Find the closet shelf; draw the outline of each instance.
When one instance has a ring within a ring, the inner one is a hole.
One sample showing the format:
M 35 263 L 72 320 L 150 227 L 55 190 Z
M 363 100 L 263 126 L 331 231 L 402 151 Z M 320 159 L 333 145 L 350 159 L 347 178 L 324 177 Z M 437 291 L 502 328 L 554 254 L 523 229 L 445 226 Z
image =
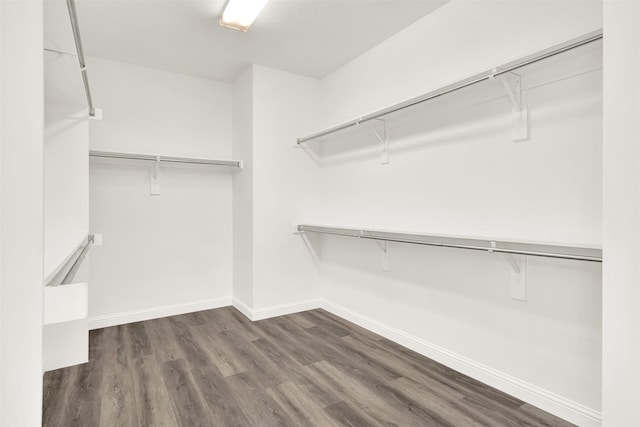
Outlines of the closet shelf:
M 548 242 L 518 241 L 489 239 L 466 236 L 454 236 L 364 229 L 300 224 L 296 227 L 298 232 L 302 233 L 306 232 L 343 236 L 387 242 L 394 242 L 473 250 L 510 254 L 595 262 L 602 262 L 602 249 L 594 246 L 578 246 Z
M 486 81 L 502 77 L 520 68 L 571 50 L 599 40 L 604 37 L 601 29 L 532 54 L 453 83 L 411 99 L 390 106 L 360 117 L 297 139 L 298 145 L 349 129 L 365 123 L 373 123 L 380 120 L 393 113 L 399 112 L 424 103 L 428 101 L 473 85 Z M 509 97 L 516 106 L 517 102 L 510 89 L 507 88 Z
M 226 166 L 241 169 L 242 167 L 242 161 L 238 160 L 226 160 L 212 159 L 194 158 L 152 155 L 101 151 L 90 151 L 88 156 L 98 158 L 107 158 L 133 160 L 150 161 L 155 162 L 195 164 L 201 165 Z

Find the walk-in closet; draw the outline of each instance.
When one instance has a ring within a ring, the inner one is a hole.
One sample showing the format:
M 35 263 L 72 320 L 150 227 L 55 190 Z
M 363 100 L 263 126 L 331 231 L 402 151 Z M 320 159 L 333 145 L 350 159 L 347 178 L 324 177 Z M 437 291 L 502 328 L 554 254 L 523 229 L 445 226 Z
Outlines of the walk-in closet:
M 0 427 L 214 426 L 640 426 L 640 310 L 640 145 L 639 140 L 640 2 L 599 0 L 500 1 L 486 0 L 0 0 Z

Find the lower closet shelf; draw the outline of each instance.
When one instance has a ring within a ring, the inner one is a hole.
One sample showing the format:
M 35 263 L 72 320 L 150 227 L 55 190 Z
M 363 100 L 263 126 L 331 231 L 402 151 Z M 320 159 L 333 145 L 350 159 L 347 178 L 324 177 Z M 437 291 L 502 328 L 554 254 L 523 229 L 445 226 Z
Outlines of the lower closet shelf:
M 467 236 L 458 236 L 388 231 L 367 229 L 299 224 L 296 229 L 300 233 L 316 233 L 352 237 L 380 241 L 465 249 L 509 254 L 533 256 L 595 262 L 602 262 L 602 248 L 587 245 L 578 246 L 548 242 L 518 241 L 479 238 Z

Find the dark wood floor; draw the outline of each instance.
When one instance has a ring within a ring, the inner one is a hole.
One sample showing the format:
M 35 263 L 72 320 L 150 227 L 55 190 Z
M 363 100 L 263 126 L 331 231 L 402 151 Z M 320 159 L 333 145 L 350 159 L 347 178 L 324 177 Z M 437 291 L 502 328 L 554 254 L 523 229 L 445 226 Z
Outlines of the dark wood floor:
M 322 310 L 317 310 L 255 322 L 251 322 L 231 307 L 91 331 L 90 337 L 90 363 L 49 372 L 45 375 L 43 426 L 138 426 L 431 426 L 570 426 L 566 422 Z

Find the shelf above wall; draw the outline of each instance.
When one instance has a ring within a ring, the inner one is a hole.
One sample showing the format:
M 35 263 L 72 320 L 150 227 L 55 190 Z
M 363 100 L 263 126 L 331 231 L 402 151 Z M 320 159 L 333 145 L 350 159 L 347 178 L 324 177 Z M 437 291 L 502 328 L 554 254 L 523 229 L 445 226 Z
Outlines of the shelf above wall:
M 160 186 L 159 181 L 160 167 L 161 163 L 198 165 L 227 167 L 238 170 L 242 168 L 242 161 L 238 160 L 223 160 L 217 159 L 195 158 L 166 156 L 117 152 L 95 151 L 90 151 L 89 156 L 93 158 L 114 159 L 118 159 L 136 161 L 149 161 L 153 165 L 150 184 L 150 195 L 155 196 L 160 195 Z
M 194 158 L 153 155 L 130 153 L 99 151 L 89 151 L 89 157 L 100 158 L 121 159 L 128 160 L 149 161 L 158 163 L 176 163 L 219 166 L 226 166 L 239 169 L 242 169 L 242 161 L 238 160 L 222 160 L 216 159 Z
M 518 241 L 490 239 L 467 236 L 455 236 L 376 230 L 353 228 L 299 224 L 296 229 L 301 233 L 316 233 L 351 237 L 386 242 L 392 242 L 474 250 L 507 254 L 522 255 L 594 262 L 602 262 L 602 249 L 595 246 L 577 246 L 547 242 Z
M 394 114 L 425 103 L 429 101 L 474 85 L 492 80 L 498 80 L 503 85 L 512 104 L 514 112 L 522 112 L 522 127 L 526 133 L 526 107 L 520 98 L 520 81 L 518 76 L 512 73 L 524 67 L 591 43 L 601 40 L 603 36 L 603 31 L 599 30 L 524 57 L 461 80 L 411 99 L 395 104 L 360 117 L 325 129 L 297 139 L 297 145 L 316 140 L 365 124 L 372 125 L 372 129 L 377 138 L 383 146 L 388 145 L 388 135 L 385 135 L 385 129 L 376 129 L 375 125 L 384 125 L 384 120 Z M 515 134 L 514 141 L 523 139 L 518 129 L 514 129 Z

